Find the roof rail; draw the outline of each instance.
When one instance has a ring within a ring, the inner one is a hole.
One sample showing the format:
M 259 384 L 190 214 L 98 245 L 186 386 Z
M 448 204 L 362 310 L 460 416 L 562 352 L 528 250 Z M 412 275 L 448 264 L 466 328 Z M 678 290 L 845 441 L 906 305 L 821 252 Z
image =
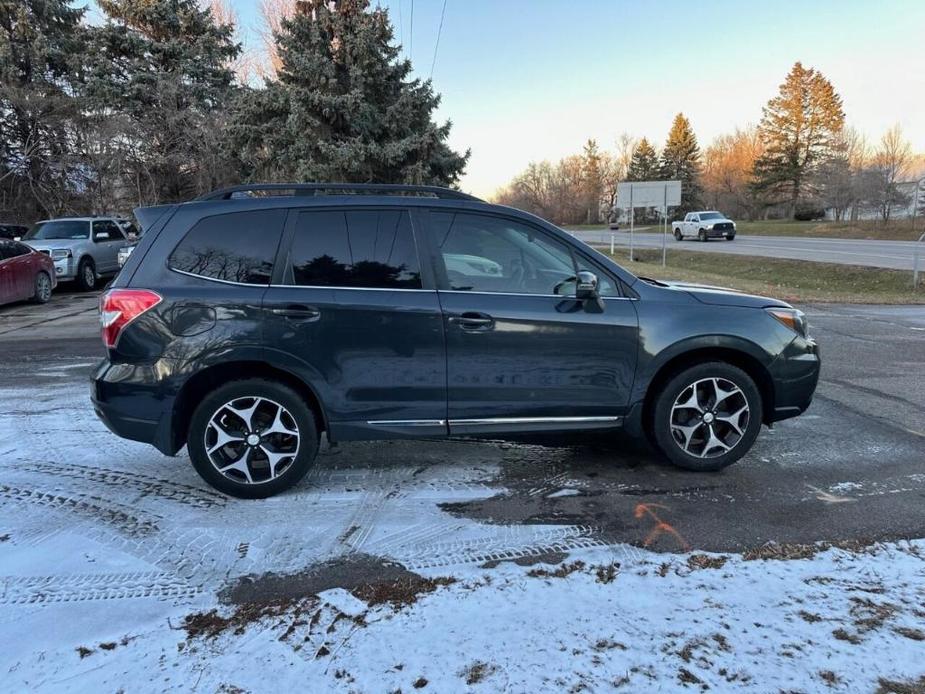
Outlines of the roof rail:
M 229 200 L 235 197 L 243 197 L 247 193 L 262 193 L 272 196 L 275 192 L 280 195 L 285 191 L 292 191 L 292 195 L 326 195 L 330 194 L 351 195 L 416 195 L 424 197 L 430 196 L 441 199 L 450 199 L 480 201 L 480 199 L 462 192 L 443 187 L 423 185 L 389 184 L 318 183 L 269 183 L 267 184 L 244 184 L 219 189 L 197 197 L 195 201 Z

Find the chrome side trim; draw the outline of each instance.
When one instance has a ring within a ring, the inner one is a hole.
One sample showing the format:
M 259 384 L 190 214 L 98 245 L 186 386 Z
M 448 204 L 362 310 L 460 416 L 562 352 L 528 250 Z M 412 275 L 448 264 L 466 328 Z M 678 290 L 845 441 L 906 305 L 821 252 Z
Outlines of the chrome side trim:
M 466 419 L 455 419 L 449 420 L 450 426 L 457 425 L 474 425 L 481 426 L 523 424 L 539 424 L 548 423 L 552 424 L 573 423 L 619 423 L 623 418 L 619 416 L 592 416 L 588 417 L 526 417 L 504 418 Z
M 578 300 L 571 296 L 552 294 L 540 294 L 524 293 L 502 292 L 480 291 L 456 290 L 436 290 L 442 294 L 482 295 L 503 296 L 525 296 L 543 298 L 569 299 Z M 636 300 L 632 297 L 599 297 L 605 300 Z
M 328 286 L 306 285 L 271 284 L 270 288 L 305 289 L 344 290 L 357 291 L 397 292 L 437 292 L 433 289 L 415 288 L 380 288 Z
M 367 421 L 367 424 L 373 426 L 406 426 L 410 427 L 429 426 L 444 426 L 447 424 L 447 420 L 374 420 L 370 421 Z

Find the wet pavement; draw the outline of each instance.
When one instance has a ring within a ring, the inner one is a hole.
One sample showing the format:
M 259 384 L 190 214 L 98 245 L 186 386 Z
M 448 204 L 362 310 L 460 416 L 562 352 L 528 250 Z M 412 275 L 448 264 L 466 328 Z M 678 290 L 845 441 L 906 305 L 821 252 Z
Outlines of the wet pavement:
M 397 563 L 409 571 L 564 556 L 574 549 L 629 543 L 669 552 L 687 549 L 734 551 L 775 543 L 853 540 L 867 541 L 925 537 L 925 307 L 807 306 L 812 328 L 821 345 L 824 367 L 817 398 L 806 415 L 763 430 L 752 453 L 724 472 L 699 474 L 673 469 L 643 444 L 625 437 L 576 437 L 533 443 L 471 440 L 356 443 L 324 448 L 313 471 L 292 491 L 266 501 L 241 501 L 222 496 L 200 481 L 185 455 L 167 459 L 152 448 L 113 437 L 96 419 L 88 403 L 87 377 L 101 353 L 90 296 L 63 300 L 59 318 L 40 317 L 41 306 L 0 310 L 0 325 L 21 325 L 0 335 L 0 440 L 0 535 L 4 577 L 0 602 L 26 604 L 63 600 L 162 595 L 177 599 L 224 587 L 246 575 L 293 574 L 341 557 L 362 568 L 365 556 Z

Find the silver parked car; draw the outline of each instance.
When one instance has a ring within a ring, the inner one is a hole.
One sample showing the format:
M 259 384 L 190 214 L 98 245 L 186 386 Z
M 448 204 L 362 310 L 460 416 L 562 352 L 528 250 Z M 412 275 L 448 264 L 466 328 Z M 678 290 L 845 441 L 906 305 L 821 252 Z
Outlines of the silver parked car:
M 115 218 L 99 217 L 76 217 L 40 221 L 32 227 L 22 240 L 34 249 L 50 255 L 53 260 L 58 281 L 75 281 L 82 290 L 90 290 L 94 288 L 98 279 L 116 274 L 119 270 L 118 256 L 120 249 L 130 244 L 122 227 Z

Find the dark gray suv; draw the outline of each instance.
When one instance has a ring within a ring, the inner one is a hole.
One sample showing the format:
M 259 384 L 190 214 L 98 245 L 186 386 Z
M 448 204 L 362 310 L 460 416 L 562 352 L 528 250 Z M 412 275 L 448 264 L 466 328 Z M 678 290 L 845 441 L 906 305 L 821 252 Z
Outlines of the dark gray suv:
M 188 203 L 135 210 L 146 233 L 101 302 L 102 334 L 109 354 L 94 374 L 93 400 L 97 413 L 116 435 L 150 443 L 169 456 L 186 446 L 195 468 L 212 486 L 238 497 L 266 497 L 294 485 L 311 466 L 323 431 L 331 442 L 402 437 L 489 436 L 623 428 L 648 438 L 673 463 L 694 470 L 719 470 L 746 454 L 764 424 L 801 414 L 809 406 L 821 364 L 802 313 L 782 301 L 712 288 L 663 283 L 637 277 L 553 225 L 531 215 L 442 188 L 386 185 L 280 184 L 228 188 Z

